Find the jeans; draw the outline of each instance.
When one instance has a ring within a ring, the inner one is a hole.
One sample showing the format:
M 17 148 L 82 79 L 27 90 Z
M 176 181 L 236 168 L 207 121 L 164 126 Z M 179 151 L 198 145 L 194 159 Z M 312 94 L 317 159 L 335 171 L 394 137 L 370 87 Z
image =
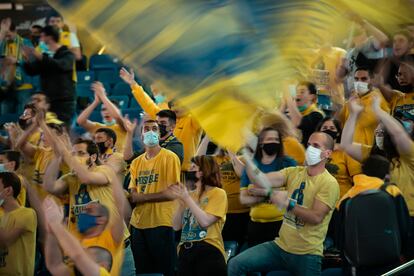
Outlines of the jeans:
M 245 275 L 250 272 L 268 272 L 276 270 L 288 270 L 291 274 L 301 276 L 306 276 L 321 275 L 321 269 L 322 257 L 317 255 L 312 255 L 308 254 L 304 255 L 291 254 L 283 250 L 273 241 L 269 241 L 250 248 L 231 259 L 230 260 L 228 266 L 228 276 L 236 276 Z
M 121 270 L 121 275 L 124 276 L 135 276 L 136 274 L 135 265 L 133 255 L 130 244 L 129 246 L 128 245 L 124 250 L 124 258 Z

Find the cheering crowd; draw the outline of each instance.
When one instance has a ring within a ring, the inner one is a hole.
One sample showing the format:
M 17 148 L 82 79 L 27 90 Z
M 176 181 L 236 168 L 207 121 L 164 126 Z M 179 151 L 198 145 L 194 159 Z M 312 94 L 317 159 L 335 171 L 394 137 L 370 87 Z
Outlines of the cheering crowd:
M 274 110 L 261 113 L 255 121 L 253 140 L 236 153 L 213 143 L 188 109 L 180 104 L 179 99 L 158 102 L 139 85 L 132 70 L 121 68 L 118 76 L 131 88 L 131 95 L 145 113 L 140 120 L 124 116 L 117 103 L 111 99 L 102 83 L 94 82 L 91 87 L 95 99 L 83 110 L 76 115 L 76 62 L 81 56 L 79 41 L 74 33 L 66 28 L 61 15 L 55 14 L 48 19 L 48 26 L 32 28 L 31 40 L 19 36 L 11 18 L 1 19 L 0 50 L 2 57 L 0 114 L 19 112 L 19 121 L 4 124 L 5 134 L 0 140 L 4 149 L 0 154 L 0 275 L 132 275 L 158 272 L 164 275 L 251 275 L 273 271 L 287 271 L 294 275 L 321 275 L 325 252 L 333 248 L 340 253 L 344 274 L 356 268 L 361 275 L 376 275 L 413 258 L 414 242 L 412 227 L 414 219 L 414 36 L 412 23 L 398 27 L 391 38 L 366 20 L 355 18 L 356 29 L 352 37 L 352 48 L 345 50 L 326 44 L 309 52 L 309 61 L 303 61 L 310 71 L 308 79 L 292 84 Z M 397 254 L 377 265 L 358 265 L 345 255 L 348 239 L 345 233 L 347 203 L 368 190 L 382 190 L 391 196 L 398 212 L 394 225 L 402 245 Z M 41 91 L 32 92 L 28 98 L 19 95 L 25 84 L 24 75 L 40 76 Z M 230 241 L 238 243 L 237 255 L 229 254 L 224 242 Z M 90 119 L 92 113 L 100 108 L 103 122 L 95 122 Z M 85 129 L 85 135 L 76 135 L 72 129 L 75 124 Z

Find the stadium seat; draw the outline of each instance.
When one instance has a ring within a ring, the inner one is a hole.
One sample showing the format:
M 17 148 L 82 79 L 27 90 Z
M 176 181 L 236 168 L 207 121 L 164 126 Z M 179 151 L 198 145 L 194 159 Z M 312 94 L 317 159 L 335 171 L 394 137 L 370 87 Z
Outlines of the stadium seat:
M 125 95 L 130 96 L 132 94 L 130 86 L 124 82 L 117 82 L 114 87 L 111 91 L 110 95 Z
M 326 110 L 330 110 L 332 105 L 330 97 L 327 95 L 325 95 L 319 94 L 317 99 L 318 103 L 318 106 L 322 109 Z
M 94 72 L 92 71 L 78 71 L 77 74 L 77 78 L 78 84 L 85 83 L 92 83 L 95 79 Z
M 100 107 L 99 110 L 97 110 L 93 111 L 89 117 L 89 120 L 95 122 L 102 122 L 103 120 L 100 110 Z
M 83 128 L 84 127 L 76 126 L 72 128 L 73 133 L 77 136 L 81 136 L 87 131 Z
M 7 113 L 0 116 L 0 126 L 2 126 L 6 123 L 11 122 L 17 122 L 19 118 L 19 115 L 16 113 Z
M 129 107 L 129 97 L 125 95 L 113 95 L 108 97 L 110 98 L 108 99 L 112 100 L 116 100 L 114 101 L 118 102 L 120 110 L 121 109 L 125 109 Z
M 91 89 L 91 84 L 89 83 L 80 83 L 76 85 L 76 95 L 79 97 L 94 97 L 94 93 Z
M 115 69 L 119 67 L 117 63 L 117 60 L 109 55 L 104 54 L 100 55 L 96 54 L 90 57 L 90 61 L 89 66 L 90 70 L 103 69 Z
M 33 87 L 33 90 L 36 91 L 40 90 L 41 89 L 40 82 L 40 78 L 38 75 L 36 76 L 31 77 L 31 83 Z
M 143 274 L 136 274 L 136 276 L 163 276 L 163 274 L 157 273 L 147 273 Z
M 227 254 L 228 260 L 235 256 L 237 253 L 238 247 L 238 243 L 235 241 L 224 241 L 224 246 L 226 254 Z
M 142 118 L 142 111 L 135 108 L 127 108 L 122 110 L 122 113 L 125 117 L 127 114 L 130 120 L 135 119 L 135 118 L 139 120 Z
M 268 273 L 267 272 L 266 276 L 291 276 L 291 274 L 287 271 L 272 271 Z
M 342 271 L 342 269 L 340 268 L 328 268 L 330 269 L 326 269 L 322 271 L 321 275 L 324 276 L 340 276 L 345 275 Z
M 113 68 L 108 68 L 110 69 L 96 69 L 94 70 L 95 78 L 96 81 L 104 82 L 109 84 L 113 86 L 114 85 L 120 80 L 118 74 L 119 76 L 118 70 L 117 70 Z
M 130 106 L 128 107 L 138 109 L 142 110 L 142 109 L 141 107 L 135 99 L 133 96 L 130 101 Z

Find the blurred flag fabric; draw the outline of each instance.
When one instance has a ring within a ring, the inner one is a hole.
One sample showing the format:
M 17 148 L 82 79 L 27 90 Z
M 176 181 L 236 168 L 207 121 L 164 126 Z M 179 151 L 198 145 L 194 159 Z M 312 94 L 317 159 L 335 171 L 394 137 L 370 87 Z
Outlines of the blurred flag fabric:
M 252 124 L 255 116 L 276 107 L 289 82 L 306 77 L 308 73 L 304 62 L 307 49 L 318 49 L 330 40 L 343 40 L 348 34 L 352 16 L 363 17 L 388 33 L 392 33 L 400 23 L 410 22 L 413 10 L 410 1 L 368 0 L 220 0 L 189 1 L 179 0 L 93 0 L 83 1 L 69 0 L 49 0 L 50 4 L 68 20 L 89 33 L 93 39 L 106 47 L 107 51 L 135 70 L 141 78 L 156 83 L 169 97 L 174 97 L 193 114 L 210 138 L 221 146 L 237 151 L 245 143 L 244 128 Z

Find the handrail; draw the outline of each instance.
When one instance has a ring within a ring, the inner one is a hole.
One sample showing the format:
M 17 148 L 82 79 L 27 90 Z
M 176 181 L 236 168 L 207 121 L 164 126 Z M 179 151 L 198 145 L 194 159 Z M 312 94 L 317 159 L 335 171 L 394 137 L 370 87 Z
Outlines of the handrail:
M 386 273 L 381 275 L 382 276 L 388 276 L 399 275 L 396 273 L 399 273 L 405 271 L 406 269 L 411 267 L 414 266 L 414 259 L 410 261 L 403 264 L 398 267 L 393 269 L 390 271 Z

